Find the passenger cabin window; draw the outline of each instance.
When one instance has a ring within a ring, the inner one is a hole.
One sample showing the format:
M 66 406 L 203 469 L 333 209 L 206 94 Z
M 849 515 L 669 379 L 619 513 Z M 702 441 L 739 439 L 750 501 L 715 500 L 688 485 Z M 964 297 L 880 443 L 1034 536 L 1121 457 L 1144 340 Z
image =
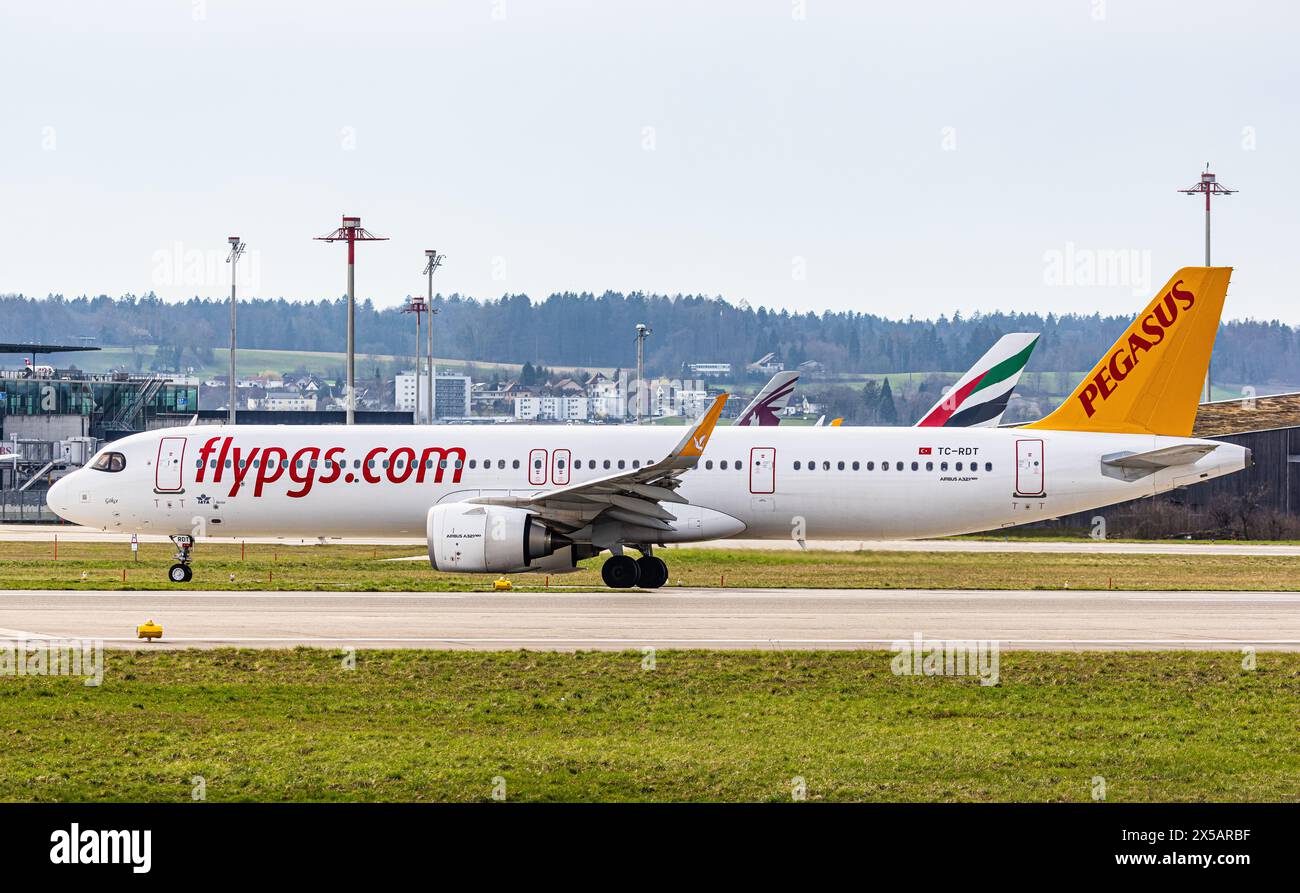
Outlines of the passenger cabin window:
M 118 452 L 107 452 L 98 457 L 91 467 L 96 470 L 110 472 L 120 472 L 124 470 L 126 462 L 124 455 Z

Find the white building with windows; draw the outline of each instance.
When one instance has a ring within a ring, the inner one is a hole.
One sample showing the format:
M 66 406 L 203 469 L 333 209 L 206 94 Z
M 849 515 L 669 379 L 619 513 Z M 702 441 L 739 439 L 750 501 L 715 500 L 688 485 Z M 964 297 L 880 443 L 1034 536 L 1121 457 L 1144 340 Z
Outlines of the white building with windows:
M 293 389 L 265 391 L 262 396 L 247 399 L 247 408 L 251 410 L 290 411 L 316 411 L 318 407 L 318 402 L 315 394 L 305 395 Z
M 516 421 L 586 421 L 589 415 L 589 401 L 586 395 L 554 396 L 521 395 L 516 397 L 514 403 L 515 417 Z
M 602 418 L 623 419 L 627 413 L 627 375 L 623 372 L 616 379 L 597 372 L 587 383 L 587 395 L 589 402 L 589 412 L 592 417 Z
M 708 402 L 708 394 L 703 381 L 696 379 L 671 379 L 661 378 L 646 381 L 644 390 L 640 392 L 645 395 L 646 402 L 645 417 L 657 418 L 674 416 L 693 417 L 699 415 Z M 632 382 L 632 393 L 637 394 L 636 382 Z M 631 408 L 635 412 L 635 401 Z
M 470 376 L 438 373 L 435 368 L 434 385 L 434 419 L 451 418 L 464 418 L 471 415 L 471 400 L 473 385 Z M 418 419 L 425 420 L 427 415 L 429 377 L 426 371 L 418 375 L 411 373 L 403 373 L 396 376 L 394 382 L 395 405 L 398 410 L 418 412 Z

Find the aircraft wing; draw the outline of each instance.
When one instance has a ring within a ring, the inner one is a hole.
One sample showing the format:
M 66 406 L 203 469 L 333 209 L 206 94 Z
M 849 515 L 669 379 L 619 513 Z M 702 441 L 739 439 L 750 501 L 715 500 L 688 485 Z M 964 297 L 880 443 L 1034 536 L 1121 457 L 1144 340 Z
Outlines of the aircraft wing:
M 523 496 L 482 497 L 468 500 L 472 502 L 531 509 L 559 527 L 572 531 L 591 524 L 599 518 L 654 530 L 672 530 L 669 522 L 677 519 L 663 504 L 684 504 L 688 501 L 676 492 L 682 474 L 696 467 L 715 427 L 729 395 L 720 394 L 664 459 L 652 464 L 583 482 Z

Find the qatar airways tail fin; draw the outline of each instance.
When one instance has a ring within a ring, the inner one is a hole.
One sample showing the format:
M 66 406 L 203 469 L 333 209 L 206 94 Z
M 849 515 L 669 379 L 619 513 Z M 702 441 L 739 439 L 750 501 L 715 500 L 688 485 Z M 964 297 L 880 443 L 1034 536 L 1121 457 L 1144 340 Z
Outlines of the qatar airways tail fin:
M 786 407 L 799 377 L 798 371 L 783 371 L 775 374 L 759 393 L 744 409 L 733 424 L 737 426 L 774 426 L 780 423 L 778 413 Z
M 1060 407 L 1040 421 L 1024 426 L 1038 429 L 1190 436 L 1193 426 L 1232 270 L 1228 267 L 1189 267 L 1179 270 L 1157 294 Z
M 1004 336 L 974 364 L 934 406 L 915 424 L 919 427 L 997 427 L 1039 337 L 1038 333 L 1012 333 Z

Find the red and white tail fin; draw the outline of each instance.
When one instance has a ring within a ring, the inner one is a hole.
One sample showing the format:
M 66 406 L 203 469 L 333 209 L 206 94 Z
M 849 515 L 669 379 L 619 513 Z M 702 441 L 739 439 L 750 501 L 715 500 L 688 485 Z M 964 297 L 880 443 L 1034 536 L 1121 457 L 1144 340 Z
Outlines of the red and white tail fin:
M 994 427 L 998 425 L 1014 390 L 1039 337 L 1038 333 L 1012 333 L 1004 336 L 987 352 L 957 382 L 921 419 L 916 427 Z

